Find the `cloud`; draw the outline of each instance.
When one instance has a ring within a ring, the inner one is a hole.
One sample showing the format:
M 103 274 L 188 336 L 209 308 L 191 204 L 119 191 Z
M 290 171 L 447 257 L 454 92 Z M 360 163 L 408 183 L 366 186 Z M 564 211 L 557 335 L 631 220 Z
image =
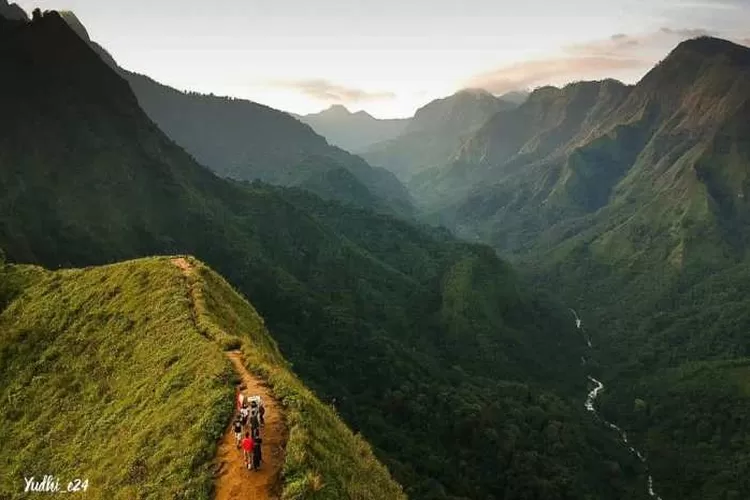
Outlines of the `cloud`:
M 565 50 L 567 52 L 582 55 L 612 58 L 633 57 L 638 55 L 647 59 L 650 54 L 656 52 L 662 55 L 683 40 L 703 36 L 717 36 L 714 32 L 702 28 L 684 29 L 675 29 L 664 27 L 654 32 L 637 35 L 631 35 L 620 33 L 603 40 L 597 40 L 586 43 L 568 46 Z
M 726 10 L 737 10 L 746 8 L 748 4 L 743 0 L 710 0 L 712 1 L 705 0 L 703 1 L 683 1 L 669 5 L 670 7 L 684 9 Z
M 307 80 L 287 81 L 279 81 L 271 83 L 271 87 L 282 88 L 297 91 L 309 97 L 320 101 L 340 103 L 348 103 L 396 98 L 394 92 L 371 92 L 356 88 L 348 87 L 336 84 L 324 79 L 305 79 Z
M 606 38 L 564 47 L 559 56 L 521 62 L 492 70 L 472 77 L 466 84 L 467 86 L 480 87 L 497 94 L 517 89 L 524 89 L 545 84 L 560 84 L 583 79 L 597 79 L 611 77 L 623 77 L 630 80 L 641 75 L 661 59 L 678 43 L 686 39 L 716 34 L 708 30 L 700 28 L 688 29 L 676 29 L 664 27 L 656 31 L 637 35 L 618 33 Z
M 673 29 L 664 27 L 659 30 L 659 33 L 666 35 L 673 36 L 683 39 L 693 38 L 703 36 L 714 36 L 717 34 L 712 31 L 700 28 L 694 29 Z
M 480 87 L 496 94 L 500 94 L 520 89 L 525 89 L 555 81 L 565 80 L 569 81 L 578 80 L 585 76 L 597 73 L 607 74 L 607 72 L 637 68 L 643 66 L 643 61 L 629 58 L 619 59 L 595 56 L 583 56 L 579 57 L 553 58 L 523 62 L 508 66 L 476 76 L 469 81 L 468 86 Z

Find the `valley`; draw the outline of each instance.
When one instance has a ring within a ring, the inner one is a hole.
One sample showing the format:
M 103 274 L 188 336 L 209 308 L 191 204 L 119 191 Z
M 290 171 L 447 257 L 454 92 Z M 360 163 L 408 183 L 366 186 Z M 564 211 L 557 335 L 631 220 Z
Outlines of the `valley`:
M 720 463 L 745 463 L 745 451 L 727 443 L 740 437 L 749 401 L 733 380 L 719 381 L 729 366 L 744 366 L 747 356 L 746 303 L 740 282 L 747 278 L 747 209 L 744 203 L 748 169 L 750 49 L 727 41 L 704 37 L 683 42 L 632 87 L 610 80 L 536 89 L 518 108 L 499 111 L 454 153 L 452 158 L 419 174 L 408 185 L 426 220 L 443 224 L 466 239 L 490 244 L 537 286 L 576 304 L 586 304 L 588 329 L 595 332 L 592 353 L 584 358 L 611 383 L 599 399 L 602 417 L 628 430 L 626 435 L 649 459 L 651 472 L 658 478 L 660 498 L 726 498 L 749 491 L 736 473 L 723 473 Z M 688 379 L 673 384 L 676 374 L 701 373 L 698 390 L 717 393 L 701 402 L 679 389 Z M 672 411 L 680 413 L 678 401 L 690 402 L 690 412 L 676 424 L 674 415 L 653 411 L 665 403 L 654 399 L 665 396 Z M 709 419 L 706 412 L 721 407 L 721 417 Z M 696 425 L 706 434 L 697 435 Z

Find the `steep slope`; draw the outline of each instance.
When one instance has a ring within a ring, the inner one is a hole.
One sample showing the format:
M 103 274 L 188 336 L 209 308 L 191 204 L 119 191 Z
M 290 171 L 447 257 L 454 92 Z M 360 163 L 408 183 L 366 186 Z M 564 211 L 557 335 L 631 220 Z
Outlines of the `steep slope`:
M 408 124 L 409 119 L 378 119 L 363 111 L 353 113 L 341 105 L 334 105 L 320 112 L 296 117 L 301 121 L 309 125 L 316 132 L 324 137 L 332 144 L 351 152 L 365 151 L 368 147 L 376 143 L 392 139 L 402 133 Z
M 327 198 L 338 199 L 355 205 L 409 216 L 413 212 L 407 191 L 393 175 L 385 169 L 372 167 L 360 158 L 327 144 L 325 140 L 311 129 L 285 113 L 250 101 L 182 92 L 160 84 L 143 75 L 125 72 L 125 76 L 144 110 L 165 133 L 202 163 L 222 176 L 240 180 L 259 180 L 278 185 L 303 187 Z
M 612 392 L 604 412 L 629 418 L 624 423 L 640 438 L 661 481 L 660 491 L 678 498 L 710 498 L 722 487 L 741 498 L 750 494 L 746 483 L 735 483 L 722 473 L 720 464 L 745 462 L 743 451 L 731 443 L 734 430 L 718 428 L 723 420 L 735 422 L 746 414 L 747 401 L 743 398 L 727 405 L 728 396 L 744 394 L 731 377 L 723 378 L 732 362 L 742 364 L 748 355 L 746 282 L 750 276 L 748 261 L 748 179 L 750 159 L 750 49 L 722 40 L 702 37 L 682 43 L 633 87 L 616 107 L 598 117 L 564 147 L 539 160 L 526 160 L 515 144 L 503 151 L 509 136 L 488 133 L 485 141 L 496 162 L 482 160 L 482 148 L 475 148 L 463 168 L 477 179 L 494 179 L 494 184 L 477 188 L 441 215 L 462 233 L 491 243 L 531 269 L 540 283 L 563 294 L 586 311 L 589 325 L 603 337 L 594 341 L 608 366 L 607 385 Z M 720 407 L 722 415 L 697 434 L 691 426 Z M 716 397 L 695 398 L 696 386 L 702 391 L 709 380 Z M 682 407 L 688 412 L 678 419 L 663 409 Z M 655 409 L 653 414 L 644 415 L 642 402 Z
M 227 181 L 202 168 L 145 116 L 127 82 L 101 60 L 55 13 L 31 23 L 6 23 L 0 30 L 0 58 L 14 77 L 0 80 L 0 102 L 6 115 L 0 126 L 0 245 L 13 260 L 58 265 L 92 265 L 147 254 L 192 253 L 214 266 L 245 294 L 260 311 L 285 355 L 308 386 L 325 399 L 335 397 L 340 415 L 373 444 L 375 451 L 413 498 L 520 497 L 536 496 L 629 498 L 640 466 L 589 418 L 582 406 L 586 380 L 579 360 L 584 344 L 570 323 L 568 310 L 531 291 L 489 248 L 469 245 L 387 216 L 320 199 L 306 191 Z M 311 472 L 307 485 L 319 484 Z
M 64 491 L 69 481 L 79 478 L 87 498 L 123 498 L 146 497 L 211 498 L 213 477 L 212 461 L 217 442 L 234 410 L 234 374 L 221 346 L 241 347 L 251 367 L 267 379 L 284 404 L 291 427 L 283 481 L 283 498 L 314 497 L 314 487 L 334 496 L 356 491 L 363 498 L 403 498 L 399 489 L 363 442 L 349 431 L 330 409 L 315 398 L 291 373 L 257 313 L 219 277 L 196 261 L 199 272 L 187 281 L 168 258 L 151 258 L 96 268 L 50 272 L 37 267 L 4 266 L 2 272 L 2 303 L 0 346 L 0 377 L 4 404 L 0 412 L 3 459 L 0 463 L 0 490 L 4 498 L 23 498 L 24 477 L 40 480 L 46 473 L 55 475 Z M 317 447 L 337 449 L 336 459 L 318 451 Z M 198 315 L 187 290 L 189 285 L 198 299 Z M 226 301 L 221 309 L 206 306 L 216 298 Z M 223 331 L 219 325 L 232 326 Z
M 166 134 L 203 164 L 222 176 L 240 180 L 260 180 L 279 185 L 304 187 L 326 198 L 337 199 L 354 205 L 406 216 L 412 216 L 412 207 L 407 191 L 393 175 L 385 169 L 372 167 L 360 158 L 330 145 L 310 128 L 285 113 L 251 101 L 180 91 L 159 83 L 148 77 L 120 68 L 108 52 L 91 39 L 83 25 L 71 11 L 60 13 L 79 36 L 89 43 L 106 63 L 120 72 L 129 83 L 141 106 L 149 116 Z
M 545 87 L 535 90 L 520 107 L 499 112 L 495 115 L 458 149 L 453 162 L 426 171 L 411 181 L 410 186 L 417 200 L 430 211 L 438 211 L 455 204 L 461 205 L 477 189 L 484 196 L 491 196 L 489 186 L 494 191 L 498 182 L 513 177 L 513 173 L 522 176 L 521 180 L 508 182 L 517 196 L 545 199 L 560 174 L 562 160 L 578 143 L 586 141 L 594 128 L 620 105 L 630 92 L 628 87 L 614 80 L 605 80 L 600 82 L 582 82 L 571 84 L 563 88 Z M 514 199 L 503 192 L 497 197 L 512 205 Z M 535 180 L 522 190 L 517 188 L 529 177 Z M 459 216 L 471 208 L 459 209 Z M 477 198 L 469 198 L 468 205 Z M 528 173 L 533 168 L 533 176 Z
M 743 139 L 748 133 L 745 117 L 748 111 L 747 48 L 714 39 L 697 39 L 682 44 L 629 91 L 609 100 L 599 98 L 583 107 L 587 119 L 574 135 L 564 123 L 553 124 L 552 135 L 566 139 L 551 141 L 551 147 L 529 147 L 526 134 L 518 141 L 513 139 L 513 134 L 499 126 L 500 122 L 513 123 L 499 116 L 468 143 L 456 170 L 471 178 L 469 195 L 446 212 L 460 225 L 472 225 L 474 220 L 492 233 L 492 227 L 519 232 L 518 224 L 507 224 L 505 220 L 525 211 L 525 223 L 544 229 L 559 221 L 595 214 L 604 208 L 593 223 L 618 230 L 605 229 L 608 236 L 598 242 L 621 253 L 633 245 L 626 244 L 636 227 L 646 224 L 659 232 L 683 223 L 689 225 L 696 221 L 723 230 L 710 244 L 727 243 L 737 246 L 742 237 L 729 233 L 743 225 L 745 196 L 743 185 L 746 150 Z M 675 237 L 670 252 L 676 249 L 686 234 L 681 228 L 668 232 Z M 483 231 L 482 235 L 499 243 L 508 238 Z M 459 175 L 448 169 L 446 187 Z M 622 226 L 618 223 L 636 214 L 640 214 Z M 519 110 L 535 101 L 533 96 Z M 510 192 L 521 193 L 509 198 Z
M 498 111 L 514 107 L 512 103 L 505 102 L 482 90 L 469 89 L 460 91 L 451 96 L 433 101 L 418 109 L 403 133 L 398 137 L 372 146 L 361 155 L 372 164 L 384 167 L 392 171 L 401 179 L 406 182 L 414 175 L 427 168 L 444 165 L 458 149 L 464 140 L 469 137 L 491 117 Z

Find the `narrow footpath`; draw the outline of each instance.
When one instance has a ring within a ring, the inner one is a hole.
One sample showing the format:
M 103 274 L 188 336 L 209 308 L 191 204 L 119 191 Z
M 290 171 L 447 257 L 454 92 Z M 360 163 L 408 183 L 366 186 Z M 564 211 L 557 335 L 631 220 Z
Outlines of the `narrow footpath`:
M 267 500 L 280 498 L 281 490 L 280 474 L 283 465 L 286 430 L 280 406 L 272 396 L 265 382 L 250 374 L 243 365 L 240 351 L 226 353 L 242 381 L 244 395 L 260 395 L 266 408 L 265 419 L 265 426 L 261 428 L 263 463 L 258 471 L 247 470 L 244 466 L 241 450 L 237 449 L 230 424 L 219 444 L 216 460 L 215 498 L 219 500 L 240 499 Z
M 237 412 L 236 398 L 233 401 L 235 411 L 220 441 L 215 459 L 215 485 L 214 497 L 218 500 L 278 500 L 281 495 L 281 471 L 283 466 L 287 432 L 281 406 L 272 395 L 266 382 L 253 375 L 245 368 L 240 351 L 231 351 L 226 354 L 241 381 L 241 391 L 248 396 L 260 395 L 266 409 L 265 424 L 261 429 L 263 461 L 258 471 L 249 470 L 245 467 L 241 450 L 237 448 L 231 424 Z M 193 272 L 192 264 L 184 258 L 180 257 L 172 260 L 173 264 L 179 268 L 187 276 Z

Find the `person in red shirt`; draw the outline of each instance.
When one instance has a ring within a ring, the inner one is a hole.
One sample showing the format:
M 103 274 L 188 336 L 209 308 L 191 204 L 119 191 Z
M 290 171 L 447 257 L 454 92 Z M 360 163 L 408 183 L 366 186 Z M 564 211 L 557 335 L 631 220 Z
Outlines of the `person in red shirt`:
M 242 441 L 242 447 L 244 459 L 246 465 L 249 470 L 251 468 L 252 460 L 251 462 L 253 447 L 254 449 L 254 444 L 253 440 L 250 436 L 250 434 L 246 432 L 245 437 Z

